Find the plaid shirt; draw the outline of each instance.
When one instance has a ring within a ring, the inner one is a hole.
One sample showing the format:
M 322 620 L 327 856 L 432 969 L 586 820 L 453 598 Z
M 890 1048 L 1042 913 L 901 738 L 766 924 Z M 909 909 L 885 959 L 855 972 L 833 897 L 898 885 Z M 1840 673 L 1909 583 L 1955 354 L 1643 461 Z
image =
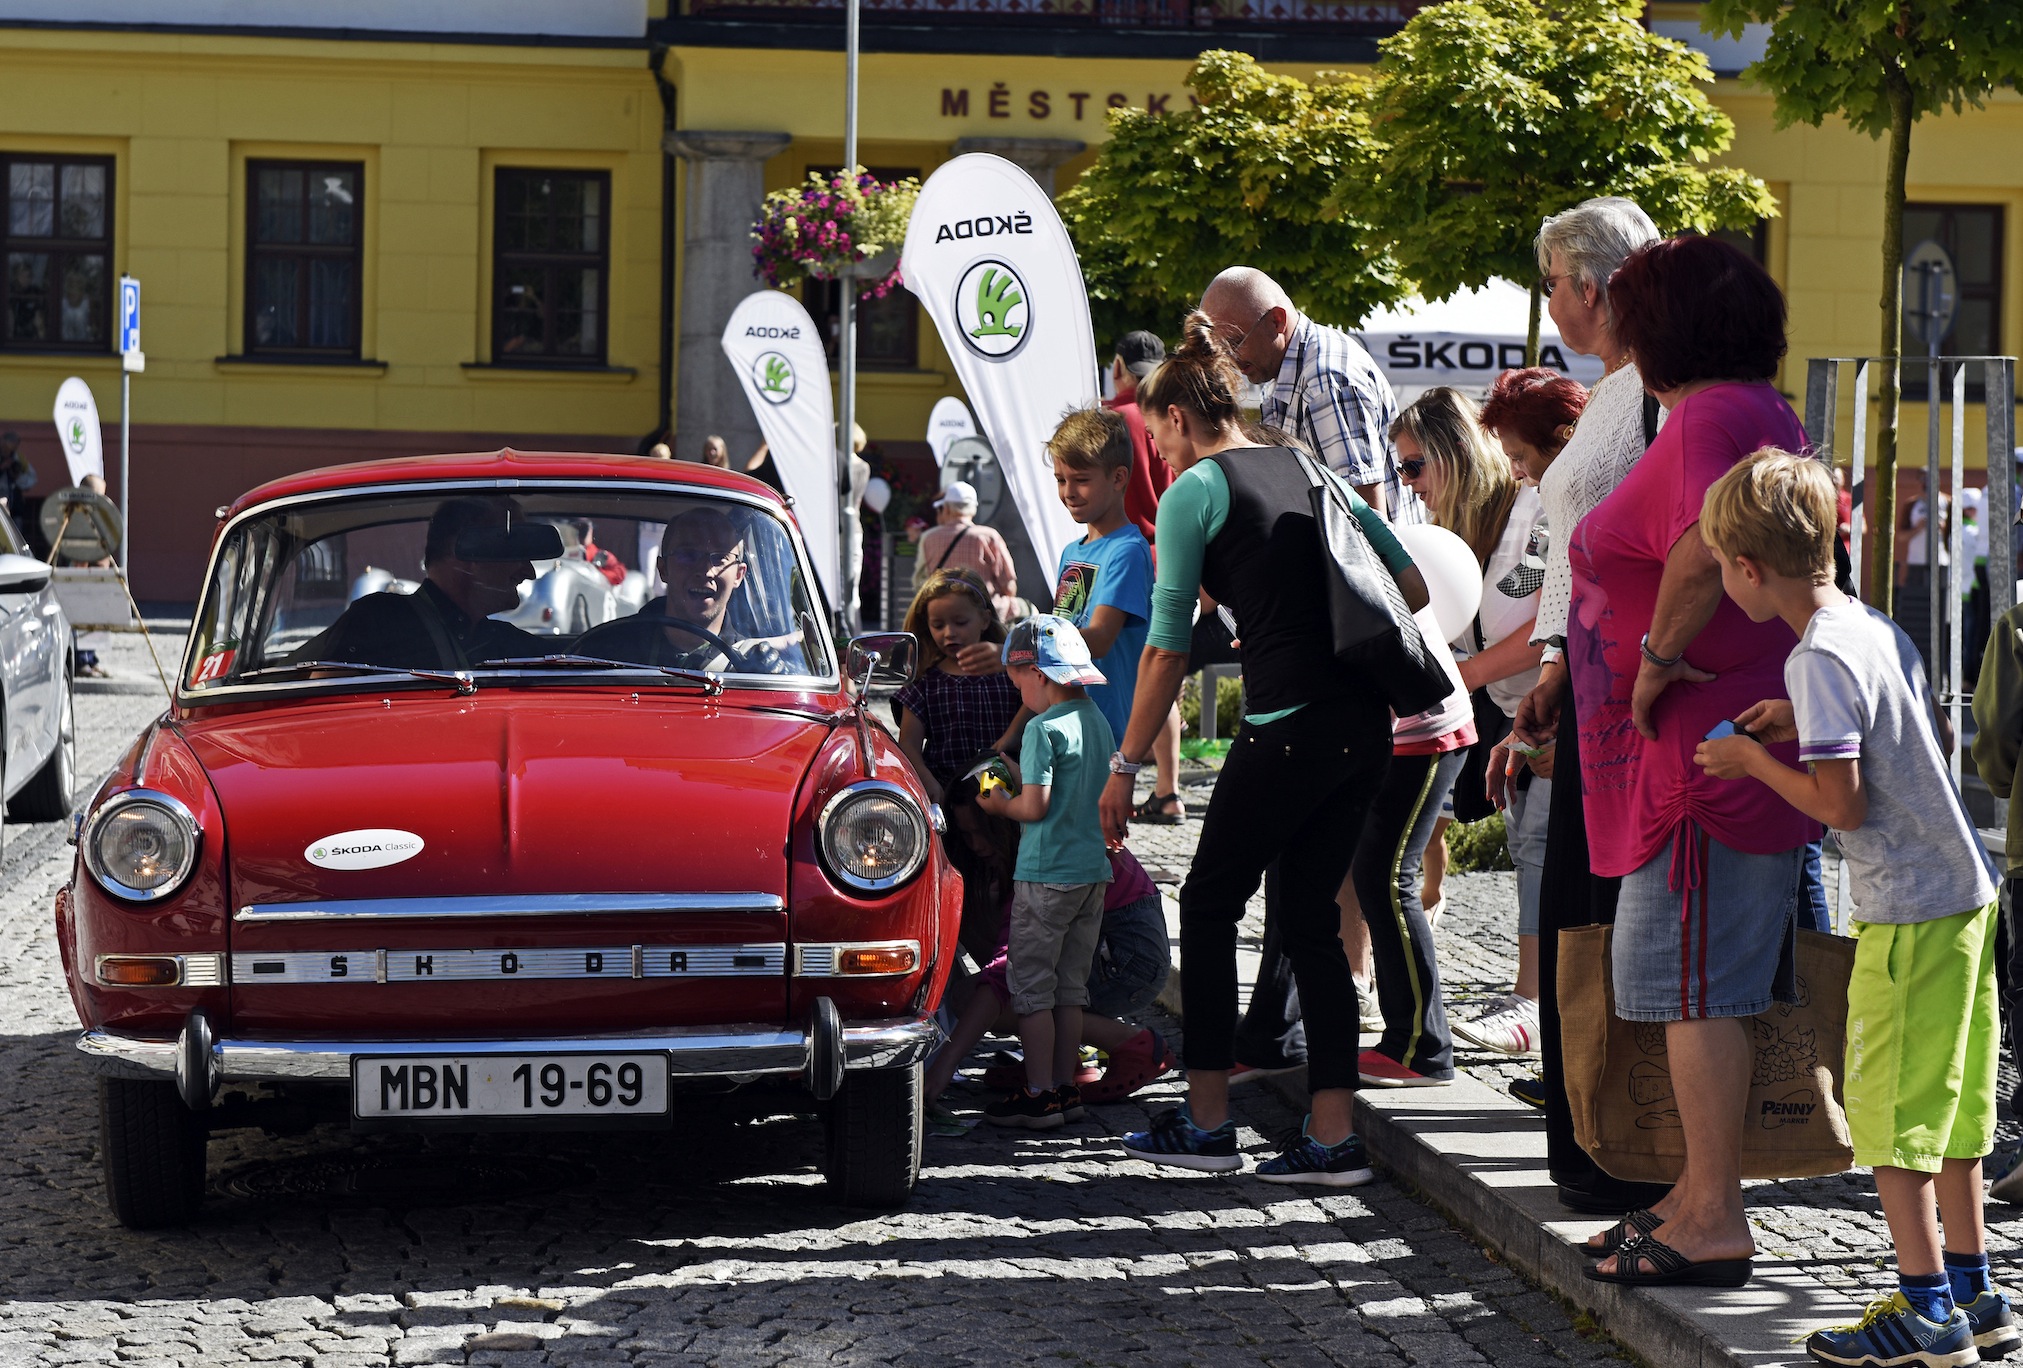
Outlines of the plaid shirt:
M 953 675 L 932 666 L 892 696 L 895 703 L 921 720 L 925 734 L 922 752 L 928 768 L 944 788 L 952 786 L 978 754 L 996 743 L 1020 708 L 1020 695 L 1009 675 L 1001 672 L 981 676 Z
M 1382 485 L 1386 512 L 1394 523 L 1421 523 L 1427 518 L 1419 497 L 1402 484 L 1388 433 L 1398 407 L 1389 384 L 1361 344 L 1350 335 L 1299 316 L 1276 381 L 1264 397 L 1260 410 L 1263 422 L 1290 430 L 1351 485 Z

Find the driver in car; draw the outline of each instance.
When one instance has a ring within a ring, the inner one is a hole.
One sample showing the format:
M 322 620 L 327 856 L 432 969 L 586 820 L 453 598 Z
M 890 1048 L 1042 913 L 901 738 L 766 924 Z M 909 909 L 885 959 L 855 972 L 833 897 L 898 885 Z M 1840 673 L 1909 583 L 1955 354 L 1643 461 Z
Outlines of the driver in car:
M 576 649 L 581 654 L 700 670 L 732 668 L 742 672 L 787 673 L 775 638 L 734 639 L 727 635 L 731 608 L 750 571 L 744 534 L 732 517 L 715 508 L 694 508 L 669 522 L 662 541 L 660 573 L 668 588 L 664 596 L 646 603 L 636 615 L 593 629 L 579 640 Z
M 425 577 L 414 593 L 378 592 L 354 601 L 333 624 L 294 653 L 293 661 L 326 661 L 423 669 L 461 669 L 489 659 L 538 656 L 548 649 L 538 638 L 489 616 L 518 606 L 520 582 L 533 578 L 532 560 L 560 555 L 559 536 L 550 525 L 525 520 L 515 500 L 496 497 L 460 497 L 443 502 L 430 517 L 423 556 Z

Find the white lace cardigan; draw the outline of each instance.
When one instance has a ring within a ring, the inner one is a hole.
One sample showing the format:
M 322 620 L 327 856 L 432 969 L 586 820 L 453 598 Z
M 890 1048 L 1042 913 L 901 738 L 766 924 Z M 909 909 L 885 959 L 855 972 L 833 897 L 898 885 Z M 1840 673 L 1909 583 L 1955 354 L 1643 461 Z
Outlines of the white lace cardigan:
M 1596 383 L 1571 438 L 1539 482 L 1539 493 L 1550 531 L 1550 544 L 1538 615 L 1530 640 L 1537 642 L 1565 636 L 1570 607 L 1571 581 L 1569 546 L 1576 525 L 1619 485 L 1645 451 L 1643 424 L 1644 388 L 1635 364 L 1627 364 Z

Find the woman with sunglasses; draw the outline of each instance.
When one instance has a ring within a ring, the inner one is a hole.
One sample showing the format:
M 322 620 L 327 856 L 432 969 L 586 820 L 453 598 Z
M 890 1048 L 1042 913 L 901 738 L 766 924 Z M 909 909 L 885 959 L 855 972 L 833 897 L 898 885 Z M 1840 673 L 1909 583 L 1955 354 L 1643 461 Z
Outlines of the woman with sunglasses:
M 1548 821 L 1540 904 L 1539 977 L 1541 1080 L 1548 1144 L 1548 1168 L 1564 1206 L 1611 1215 L 1649 1205 L 1663 1189 L 1615 1179 L 1598 1168 L 1576 1142 L 1564 1085 L 1556 987 L 1558 931 L 1613 920 L 1619 881 L 1592 875 L 1582 794 L 1571 681 L 1563 654 L 1573 582 L 1566 541 L 1580 520 L 1617 487 L 1642 456 L 1650 440 L 1643 382 L 1625 343 L 1618 338 L 1608 292 L 1609 277 L 1634 250 L 1659 238 L 1649 216 L 1628 200 L 1610 197 L 1589 200 L 1542 222 L 1536 250 L 1550 314 L 1566 348 L 1602 360 L 1605 374 L 1592 390 L 1569 439 L 1538 483 L 1551 541 L 1532 640 L 1546 645 L 1539 682 L 1519 705 L 1512 733 L 1521 744 L 1540 746 L 1556 741 L 1554 772 L 1561 782 Z
M 1539 518 L 1536 494 L 1518 484 L 1509 461 L 1480 426 L 1473 403 L 1453 388 L 1428 389 L 1389 428 L 1401 476 L 1430 512 L 1433 523 L 1455 533 L 1468 545 L 1485 577 L 1481 611 L 1452 643 L 1464 687 L 1443 708 L 1395 723 L 1392 760 L 1361 834 L 1350 873 L 1363 922 L 1372 949 L 1384 1029 L 1378 1045 L 1363 1056 L 1362 1079 L 1372 1086 L 1418 1086 L 1452 1077 L 1452 1035 L 1444 1008 L 1431 928 L 1438 907 L 1421 892 L 1422 865 L 1428 887 L 1437 891 L 1445 865 L 1441 834 L 1451 812 L 1448 799 L 1476 746 L 1493 746 L 1506 728 L 1509 714 L 1535 681 L 1541 648 L 1528 642 L 1536 610 L 1537 578 L 1515 573 Z M 1537 1010 L 1528 999 L 1499 1001 L 1486 1016 L 1508 1054 L 1531 1049 Z M 1473 780 L 1477 807 L 1484 807 L 1480 767 Z M 1525 832 L 1512 832 L 1515 856 Z

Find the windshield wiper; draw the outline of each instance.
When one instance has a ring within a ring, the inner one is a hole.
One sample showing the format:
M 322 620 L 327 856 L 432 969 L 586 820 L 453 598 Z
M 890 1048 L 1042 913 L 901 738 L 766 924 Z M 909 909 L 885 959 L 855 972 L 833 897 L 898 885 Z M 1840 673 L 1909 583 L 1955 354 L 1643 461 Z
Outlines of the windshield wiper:
M 479 663 L 479 668 L 525 667 L 574 669 L 651 670 L 667 677 L 694 683 L 702 687 L 706 695 L 715 696 L 723 691 L 722 678 L 714 672 L 678 667 L 609 659 L 573 654 L 550 654 L 542 656 L 490 659 Z
M 452 685 L 461 696 L 475 693 L 476 683 L 469 671 L 448 671 L 353 662 L 315 660 L 311 661 L 292 661 L 247 672 L 239 678 L 249 679 L 264 675 L 304 670 L 325 669 L 352 673 L 395 674 Z

